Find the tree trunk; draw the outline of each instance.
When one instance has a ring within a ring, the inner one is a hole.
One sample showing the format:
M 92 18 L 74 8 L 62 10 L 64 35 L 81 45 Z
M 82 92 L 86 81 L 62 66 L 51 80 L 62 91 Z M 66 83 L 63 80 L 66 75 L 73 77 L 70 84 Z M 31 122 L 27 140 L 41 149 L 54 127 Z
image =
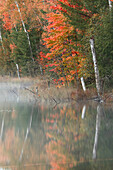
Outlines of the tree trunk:
M 82 87 L 85 93 L 86 89 L 85 84 L 83 77 L 81 77 L 81 81 Z
M 90 41 L 91 50 L 93 58 L 94 68 L 95 73 L 95 77 L 97 92 L 99 100 L 101 100 L 101 94 L 100 96 L 101 90 L 100 83 L 99 70 L 98 69 L 96 55 L 94 45 L 94 39 L 91 38 Z
M 112 5 L 112 1 L 110 0 L 108 0 L 109 5 L 109 9 L 111 12 Z
M 41 65 L 39 65 L 40 70 L 41 74 L 42 76 L 43 74 L 43 70 Z
M 18 9 L 18 11 L 20 15 L 21 20 L 24 30 L 24 31 L 27 35 L 27 37 L 29 45 L 31 56 L 32 60 L 34 61 L 32 50 L 31 45 L 30 38 L 25 26 L 24 22 L 22 18 L 21 12 L 17 1 L 15 1 L 15 3 Z
M 20 78 L 19 67 L 17 63 L 16 65 L 17 69 L 17 73 L 19 80 Z
M 5 50 L 3 44 L 2 36 L 1 31 L 1 26 L 0 29 L 0 39 L 3 51 L 5 54 Z

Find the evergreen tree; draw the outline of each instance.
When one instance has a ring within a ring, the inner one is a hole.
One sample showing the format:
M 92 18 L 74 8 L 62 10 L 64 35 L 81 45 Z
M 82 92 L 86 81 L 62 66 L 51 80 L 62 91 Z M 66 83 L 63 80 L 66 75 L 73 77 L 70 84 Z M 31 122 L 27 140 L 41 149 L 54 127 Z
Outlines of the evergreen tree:
M 91 20 L 89 26 L 89 27 L 87 30 L 87 36 L 84 37 L 85 41 L 84 42 L 85 46 L 84 47 L 85 54 L 90 57 L 91 57 L 91 54 L 89 46 L 89 38 L 92 36 L 94 38 L 95 42 L 95 46 L 97 58 L 99 68 L 101 79 L 102 80 L 104 81 L 109 80 L 112 82 L 113 66 L 113 45 L 112 47 L 113 41 L 113 14 L 112 16 L 113 11 L 112 10 L 110 15 L 108 7 L 107 9 L 101 12 L 100 15 L 94 15 Z
M 84 72 L 87 70 L 91 72 L 93 78 L 93 66 L 91 69 L 92 64 L 89 64 L 90 63 L 92 62 L 92 56 L 89 41 L 91 37 L 95 40 L 95 44 L 97 57 L 97 60 L 99 67 L 100 74 L 102 79 L 106 77 L 110 77 L 110 79 L 113 72 L 113 59 L 112 55 L 113 47 L 112 48 L 113 40 L 113 20 L 112 9 L 111 11 L 111 15 L 109 12 L 109 8 L 108 1 L 101 0 L 91 1 L 93 0 L 78 1 L 68 0 L 68 3 L 65 3 L 65 1 L 61 1 L 59 0 L 62 6 L 63 10 L 62 10 L 65 15 L 69 18 L 70 22 L 75 28 L 75 40 L 74 37 L 73 38 L 75 41 L 75 43 L 78 42 L 82 45 L 80 47 L 76 47 L 82 52 L 83 56 L 86 56 L 86 61 L 87 59 L 89 65 L 84 64 L 82 69 L 81 70 Z M 64 12 L 64 8 L 65 10 L 67 12 Z M 85 66 L 85 70 L 83 69 Z
M 17 30 L 13 29 L 11 34 L 10 35 L 11 41 L 11 45 L 12 47 L 14 44 L 14 48 L 12 52 L 11 56 L 15 64 L 18 63 L 20 67 L 21 71 L 22 74 L 25 75 L 29 75 L 34 76 L 34 69 L 39 69 L 38 64 L 36 60 L 37 60 L 37 55 L 40 51 L 40 45 L 41 31 L 39 30 L 38 32 L 33 28 L 29 33 L 31 41 L 31 45 L 33 54 L 34 62 L 32 62 L 30 55 L 30 51 L 28 41 L 26 35 L 26 33 L 20 28 L 17 29 L 20 31 L 15 31 Z

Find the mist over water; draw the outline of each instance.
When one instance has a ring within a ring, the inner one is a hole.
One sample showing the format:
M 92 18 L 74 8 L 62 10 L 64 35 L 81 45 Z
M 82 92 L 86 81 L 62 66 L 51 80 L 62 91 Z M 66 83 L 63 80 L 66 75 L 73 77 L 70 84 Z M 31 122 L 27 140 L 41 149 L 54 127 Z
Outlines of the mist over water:
M 17 100 L 17 103 L 20 99 L 23 100 L 21 99 L 25 100 L 25 96 L 23 99 L 21 94 L 23 89 L 24 91 L 25 89 L 25 88 L 30 86 L 32 83 L 30 82 L 24 82 L 26 83 L 22 82 L 17 83 L 7 82 L 0 82 L 0 101 L 10 101 L 14 102 L 12 101 L 16 102 Z

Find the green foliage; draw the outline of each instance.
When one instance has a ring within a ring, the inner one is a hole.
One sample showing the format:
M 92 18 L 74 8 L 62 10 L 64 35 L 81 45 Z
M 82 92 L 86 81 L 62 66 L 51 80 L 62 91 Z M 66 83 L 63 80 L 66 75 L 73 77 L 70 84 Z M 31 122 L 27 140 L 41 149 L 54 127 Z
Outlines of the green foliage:
M 84 44 L 85 44 L 83 49 L 86 55 L 90 58 L 92 57 L 89 43 L 89 39 L 92 37 L 94 38 L 95 42 L 95 46 L 97 59 L 97 63 L 99 67 L 99 70 L 101 78 L 110 77 L 110 79 L 113 72 L 113 37 L 113 23 L 112 10 L 111 12 L 111 16 L 110 14 L 108 10 L 108 9 L 105 11 L 100 13 L 100 15 L 95 15 L 91 18 L 90 22 L 89 27 L 86 34 L 84 38 L 85 39 Z
M 17 29 L 13 28 L 11 32 L 4 30 L 3 33 L 3 43 L 5 51 L 3 53 L 3 49 L 1 49 L 1 51 L 3 54 L 1 60 L 4 64 L 2 65 L 0 64 L 2 68 L 2 72 L 4 72 L 4 74 L 10 73 L 8 72 L 15 74 L 16 72 L 16 64 L 18 64 L 21 72 L 21 75 L 27 75 L 34 76 L 34 74 L 38 74 L 38 72 L 36 72 L 39 70 L 37 60 L 36 62 L 37 56 L 37 55 L 40 51 L 40 41 L 42 33 L 39 29 L 38 34 L 35 28 L 32 29 L 29 34 L 30 35 L 31 45 L 33 53 L 33 58 L 36 60 L 33 62 L 31 57 L 29 45 L 27 37 L 27 35 L 22 28 L 18 25 L 17 24 Z M 38 70 L 36 71 L 34 70 Z
M 87 10 L 91 12 L 92 14 L 96 13 L 100 13 L 100 10 L 103 9 L 103 10 L 107 8 L 108 8 L 108 1 L 102 0 L 96 0 L 94 1 L 90 0 L 87 0 L 83 1 L 83 3 Z
M 19 12 L 15 10 L 15 6 L 12 1 L 7 1 L 5 7 L 4 0 L 2 0 L 3 8 L 1 9 L 1 13 L 3 17 L 1 15 L 0 27 L 2 31 L 3 41 L 3 48 L 0 43 L 0 62 L 1 72 L 3 71 L 5 75 L 11 72 L 16 72 L 16 64 L 18 64 L 22 75 L 29 75 L 33 76 L 35 71 L 35 75 L 36 74 L 43 69 L 43 71 L 47 70 L 46 73 L 52 75 L 52 77 L 56 78 L 62 81 L 72 81 L 77 80 L 82 76 L 89 82 L 94 81 L 94 73 L 92 57 L 89 40 L 92 36 L 95 40 L 95 46 L 97 57 L 97 61 L 101 78 L 111 78 L 113 73 L 113 45 L 113 11 L 109 9 L 109 5 L 107 0 L 94 0 L 96 1 L 88 0 L 56 0 L 53 4 L 53 2 L 36 2 L 29 1 L 29 6 L 26 1 L 24 5 L 19 0 L 18 2 L 21 13 L 21 18 Z M 36 6 L 41 3 L 43 7 L 39 8 Z M 23 28 L 23 21 L 26 29 Z M 12 13 L 8 12 L 12 10 Z M 52 7 L 49 9 L 50 5 Z M 32 61 L 34 58 L 34 62 Z
M 91 79 L 94 80 L 94 72 L 92 62 L 92 57 L 90 45 L 89 41 L 91 37 L 93 37 L 95 41 L 95 46 L 97 58 L 97 63 L 99 67 L 99 69 L 100 75 L 102 79 L 108 77 L 106 78 L 111 78 L 113 73 L 113 22 L 113 10 L 109 11 L 109 8 L 108 1 L 101 0 L 91 1 L 93 0 L 77 1 L 69 0 L 70 4 L 66 5 L 64 3 L 60 2 L 64 10 L 65 8 L 67 12 L 63 12 L 65 16 L 69 18 L 70 23 L 74 26 L 75 30 L 74 35 L 75 33 L 76 38 L 74 39 L 75 43 L 80 43 L 81 46 L 77 47 L 79 52 L 81 52 L 84 57 L 86 57 L 85 62 L 80 69 L 80 75 L 85 77 L 91 80 Z M 81 33 L 77 32 L 77 29 L 81 31 Z M 73 7 L 76 6 L 76 8 Z
M 98 64 L 100 69 L 100 73 L 102 77 L 111 76 L 113 72 L 113 18 L 111 17 L 110 17 L 109 13 L 106 13 L 106 16 L 104 13 L 101 17 L 101 22 L 100 26 L 98 23 L 98 26 L 95 32 L 96 36 L 95 37 L 95 41 L 98 60 Z

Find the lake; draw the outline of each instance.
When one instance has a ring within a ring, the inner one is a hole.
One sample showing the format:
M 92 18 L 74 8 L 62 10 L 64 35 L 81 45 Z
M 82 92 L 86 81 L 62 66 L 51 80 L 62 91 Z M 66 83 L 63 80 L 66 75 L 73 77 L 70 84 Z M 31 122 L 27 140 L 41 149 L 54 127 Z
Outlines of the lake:
M 103 104 L 102 105 L 95 102 L 89 103 L 74 103 L 72 104 L 68 103 L 55 105 L 53 104 L 29 102 L 27 101 L 20 101 L 13 98 L 10 100 L 5 97 L 3 101 L 1 97 L 0 104 L 0 170 L 17 170 L 15 169 L 24 170 L 68 170 L 72 169 L 83 170 L 95 170 L 99 169 L 101 170 L 105 169 L 107 170 L 111 170 L 113 166 L 113 106 L 111 105 L 108 106 Z

